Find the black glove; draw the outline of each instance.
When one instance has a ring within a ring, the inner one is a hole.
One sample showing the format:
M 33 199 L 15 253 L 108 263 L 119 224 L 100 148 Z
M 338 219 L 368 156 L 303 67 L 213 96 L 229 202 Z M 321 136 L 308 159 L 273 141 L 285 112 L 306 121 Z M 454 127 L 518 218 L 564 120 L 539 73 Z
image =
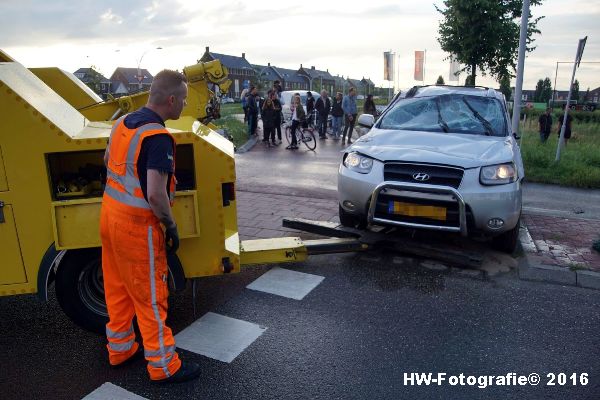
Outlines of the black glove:
M 177 229 L 177 227 L 174 223 L 172 226 L 166 229 L 165 234 L 165 240 L 166 250 L 167 254 L 175 254 L 179 247 L 179 235 Z

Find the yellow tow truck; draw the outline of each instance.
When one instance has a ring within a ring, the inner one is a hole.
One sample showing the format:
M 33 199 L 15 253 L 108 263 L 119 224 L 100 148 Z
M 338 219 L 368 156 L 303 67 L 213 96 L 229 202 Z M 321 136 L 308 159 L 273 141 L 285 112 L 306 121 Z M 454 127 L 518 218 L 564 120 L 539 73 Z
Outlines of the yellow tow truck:
M 0 296 L 36 293 L 45 301 L 52 281 L 61 307 L 72 320 L 88 330 L 103 331 L 107 316 L 103 291 L 99 229 L 99 215 L 106 174 L 103 157 L 112 125 L 119 116 L 145 105 L 148 92 L 104 101 L 72 74 L 56 68 L 26 68 L 0 50 L 0 235 Z M 216 131 L 210 121 L 219 116 L 218 95 L 209 88 L 226 93 L 231 81 L 227 79 L 227 70 L 218 60 L 189 66 L 182 69 L 188 80 L 188 103 L 179 120 L 166 122 L 167 127 L 177 140 L 177 187 L 174 213 L 182 241 L 176 256 L 169 257 L 170 287 L 176 290 L 183 289 L 188 279 L 239 272 L 241 265 L 305 260 L 307 256 L 306 243 L 295 237 L 260 240 L 241 241 L 238 234 L 235 187 L 234 145 Z

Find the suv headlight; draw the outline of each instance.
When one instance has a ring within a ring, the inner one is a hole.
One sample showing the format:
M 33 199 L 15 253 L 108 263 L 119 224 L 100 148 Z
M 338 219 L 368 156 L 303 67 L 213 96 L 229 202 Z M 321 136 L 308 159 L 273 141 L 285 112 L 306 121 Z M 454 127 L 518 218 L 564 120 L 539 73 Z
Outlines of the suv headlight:
M 481 184 L 486 185 L 498 185 L 511 183 L 516 181 L 518 177 L 517 170 L 513 162 L 507 163 L 494 165 L 481 167 L 480 176 L 480 180 Z
M 344 166 L 353 171 L 360 173 L 366 174 L 370 172 L 372 168 L 373 164 L 373 159 L 360 154 L 356 152 L 350 152 L 345 158 L 343 162 Z

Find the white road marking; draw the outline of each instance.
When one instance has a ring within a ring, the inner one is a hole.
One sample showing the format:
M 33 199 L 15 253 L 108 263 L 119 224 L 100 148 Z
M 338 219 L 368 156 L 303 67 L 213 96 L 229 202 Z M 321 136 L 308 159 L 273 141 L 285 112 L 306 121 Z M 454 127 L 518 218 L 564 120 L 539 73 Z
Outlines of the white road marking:
M 146 398 L 139 396 L 109 382 L 106 382 L 98 388 L 88 395 L 81 400 L 147 400 Z
M 230 363 L 251 344 L 266 331 L 267 328 L 248 322 L 209 312 L 175 336 L 177 347 L 218 360 L 223 362 Z
M 260 291 L 298 300 L 302 299 L 324 280 L 324 277 L 275 267 L 266 273 L 247 286 L 248 289 Z

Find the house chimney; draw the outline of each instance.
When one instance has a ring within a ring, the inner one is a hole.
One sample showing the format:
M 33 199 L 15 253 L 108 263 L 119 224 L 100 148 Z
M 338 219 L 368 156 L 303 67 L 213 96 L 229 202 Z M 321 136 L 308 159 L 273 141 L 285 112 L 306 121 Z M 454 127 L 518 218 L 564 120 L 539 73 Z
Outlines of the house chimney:
M 242 58 L 245 59 L 245 53 L 242 53 Z
M 209 53 L 209 46 L 206 46 L 205 49 L 206 49 L 206 53 Z
M 301 62 L 300 67 L 301 70 L 303 67 Z
M 311 70 L 315 70 L 315 66 L 311 66 Z
M 270 62 L 268 62 L 268 67 L 270 67 Z

